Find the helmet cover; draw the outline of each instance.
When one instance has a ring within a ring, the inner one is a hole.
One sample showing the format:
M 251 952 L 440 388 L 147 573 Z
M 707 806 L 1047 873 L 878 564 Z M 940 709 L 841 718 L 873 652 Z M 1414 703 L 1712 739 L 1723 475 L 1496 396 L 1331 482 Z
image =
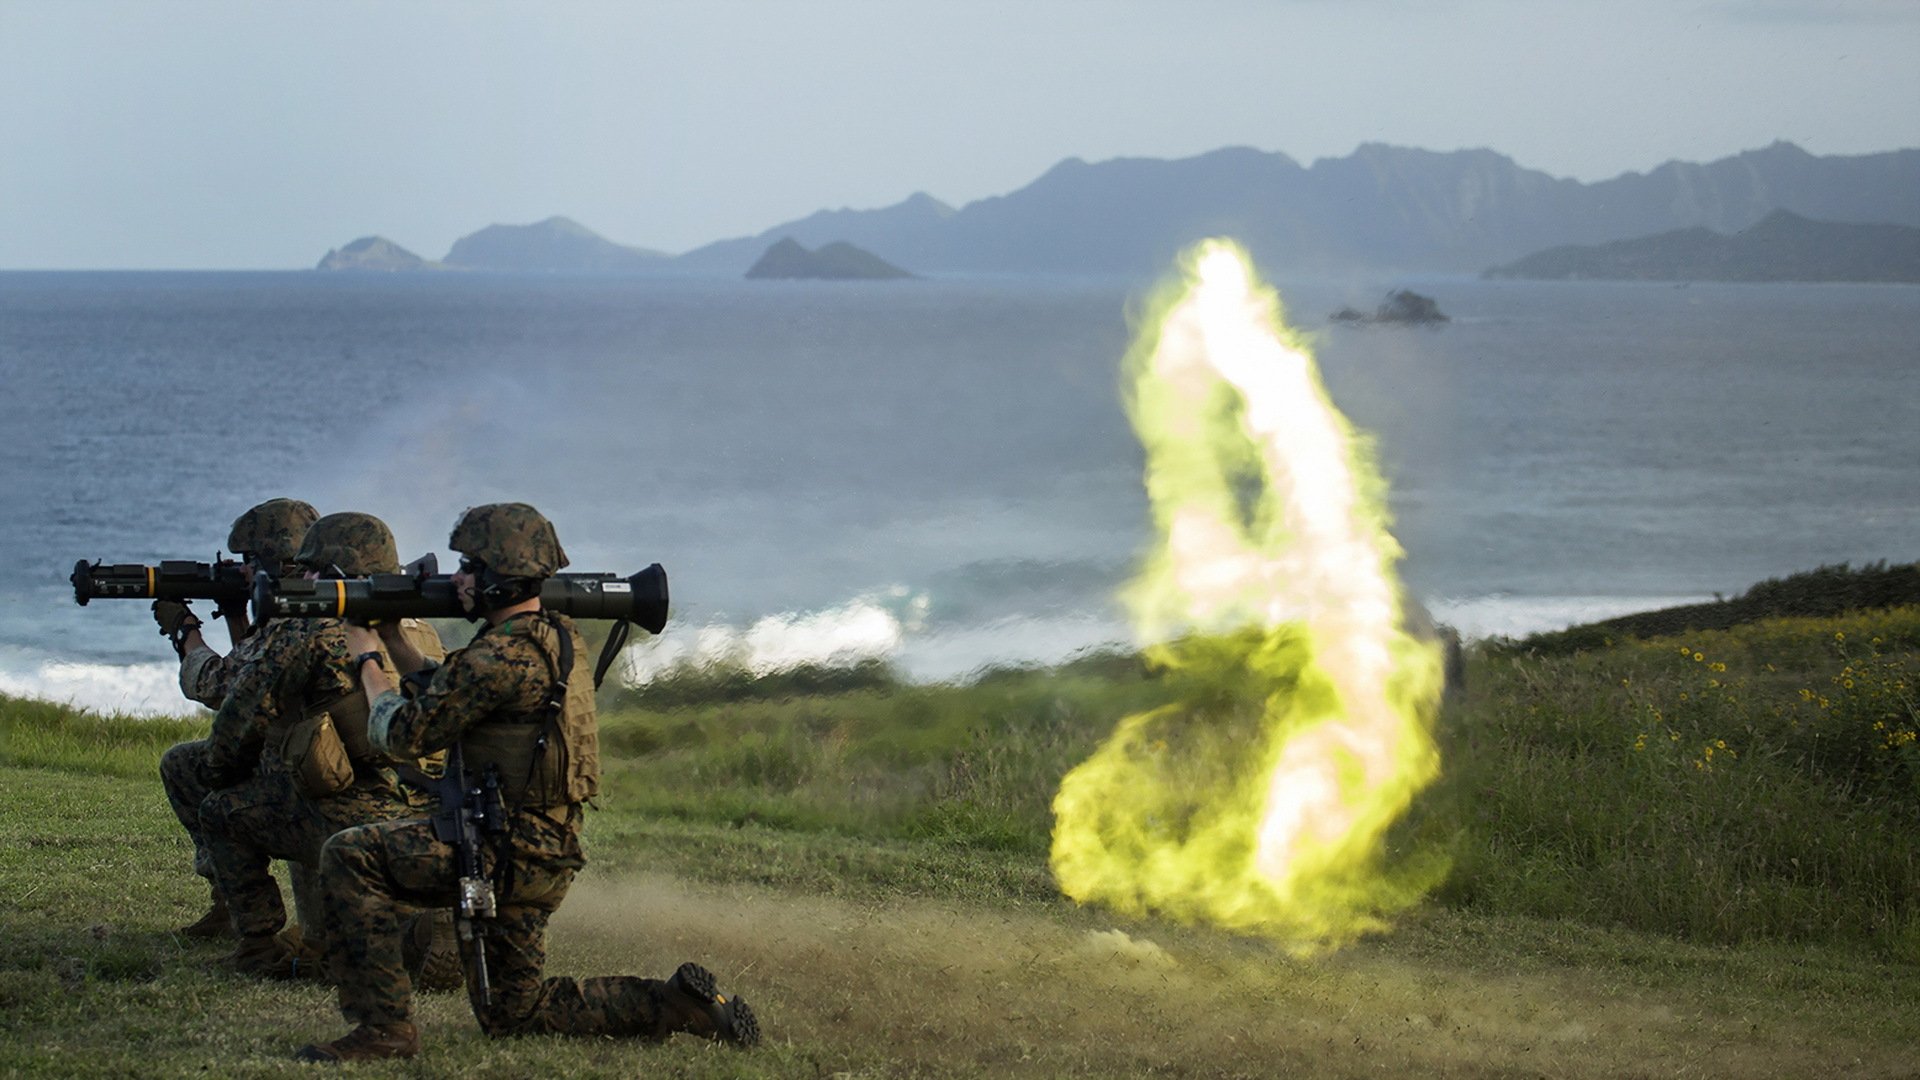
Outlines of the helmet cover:
M 310 504 L 296 499 L 276 498 L 252 507 L 234 520 L 226 545 L 227 551 L 248 556 L 263 564 L 282 563 L 291 560 L 299 549 L 308 530 L 320 516 Z
M 470 508 L 463 513 L 450 534 L 449 547 L 478 560 L 500 576 L 523 578 L 547 578 L 569 563 L 551 523 L 530 505 L 522 503 L 493 503 Z
M 342 512 L 322 516 L 309 530 L 294 560 L 307 568 L 322 571 L 336 568 L 345 576 L 356 577 L 379 573 L 396 573 L 400 570 L 396 546 L 390 530 L 380 519 L 366 513 Z

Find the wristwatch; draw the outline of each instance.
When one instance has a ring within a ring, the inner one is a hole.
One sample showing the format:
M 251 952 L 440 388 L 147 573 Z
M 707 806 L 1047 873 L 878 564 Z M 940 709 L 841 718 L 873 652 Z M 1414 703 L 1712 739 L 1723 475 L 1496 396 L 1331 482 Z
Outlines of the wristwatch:
M 382 662 L 383 656 L 379 651 L 366 651 L 354 657 L 353 669 L 356 675 L 360 672 L 364 665 L 370 661 L 378 664 Z

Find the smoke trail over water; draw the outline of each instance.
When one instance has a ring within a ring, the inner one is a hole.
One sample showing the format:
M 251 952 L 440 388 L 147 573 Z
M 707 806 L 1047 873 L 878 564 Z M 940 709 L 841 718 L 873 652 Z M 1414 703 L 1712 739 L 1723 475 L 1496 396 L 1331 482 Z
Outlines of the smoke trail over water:
M 1147 453 L 1146 483 L 1161 541 L 1127 595 L 1143 638 L 1170 642 L 1152 651 L 1182 693 L 1180 705 L 1124 720 L 1106 745 L 1064 779 L 1057 800 L 1052 865 L 1064 891 L 1079 900 L 1272 934 L 1308 951 L 1348 939 L 1419 896 L 1441 868 L 1435 860 L 1389 874 L 1382 862 L 1383 833 L 1439 770 L 1429 728 L 1442 686 L 1440 652 L 1402 629 L 1397 545 L 1387 531 L 1386 492 L 1366 446 L 1327 398 L 1309 352 L 1283 328 L 1278 297 L 1259 284 L 1237 246 L 1212 240 L 1190 254 L 1184 280 L 1168 294 L 1129 355 L 1132 418 Z

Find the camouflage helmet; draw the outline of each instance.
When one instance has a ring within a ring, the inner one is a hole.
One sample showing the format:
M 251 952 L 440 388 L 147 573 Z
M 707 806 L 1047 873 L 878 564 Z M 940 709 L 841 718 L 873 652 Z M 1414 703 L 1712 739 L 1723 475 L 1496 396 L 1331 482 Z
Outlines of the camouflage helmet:
M 324 572 L 336 567 L 344 575 L 354 577 L 377 573 L 396 573 L 399 569 L 396 546 L 390 530 L 380 519 L 366 513 L 342 512 L 327 515 L 314 522 L 294 560 L 307 568 Z
M 524 578 L 547 578 L 569 563 L 550 521 L 531 506 L 523 503 L 494 503 L 466 509 L 454 527 L 448 543 L 452 549 L 481 561 L 500 576 Z
M 286 562 L 294 558 L 308 530 L 320 516 L 307 502 L 286 498 L 276 498 L 252 507 L 234 520 L 226 545 L 227 551 L 251 557 L 263 564 Z

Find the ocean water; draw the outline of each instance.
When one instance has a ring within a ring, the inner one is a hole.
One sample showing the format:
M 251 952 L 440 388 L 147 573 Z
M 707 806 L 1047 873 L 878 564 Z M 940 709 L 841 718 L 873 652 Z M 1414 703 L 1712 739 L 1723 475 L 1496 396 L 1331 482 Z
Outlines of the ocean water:
M 309 273 L 0 273 L 0 690 L 136 711 L 179 711 L 170 654 L 140 602 L 73 603 L 66 576 L 78 558 L 125 562 L 214 557 L 239 511 L 280 494 L 379 515 L 394 528 L 403 559 L 436 550 L 464 506 L 503 499 L 528 500 L 553 518 L 576 569 L 630 572 L 660 560 L 673 578 L 673 623 L 632 655 L 634 678 L 690 657 L 733 655 L 759 665 L 881 656 L 920 678 L 955 678 L 988 663 L 1056 660 L 1130 635 L 1113 595 L 1151 539 L 1136 444 L 1120 404 L 1120 366 L 1145 289 L 1138 284 L 1040 279 L 811 283 L 490 275 L 366 277 Z M 1333 400 L 1373 438 L 1390 483 L 1409 590 L 1469 636 L 1521 632 L 1712 595 L 1822 563 L 1920 558 L 1920 412 L 1910 396 L 1920 367 L 1920 288 L 1886 286 L 1568 284 L 1426 279 L 1410 282 L 1279 282 L 1291 322 L 1311 334 Z M 1434 295 L 1455 321 L 1438 329 L 1328 327 L 1325 315 L 1345 303 L 1368 308 L 1393 283 Z

